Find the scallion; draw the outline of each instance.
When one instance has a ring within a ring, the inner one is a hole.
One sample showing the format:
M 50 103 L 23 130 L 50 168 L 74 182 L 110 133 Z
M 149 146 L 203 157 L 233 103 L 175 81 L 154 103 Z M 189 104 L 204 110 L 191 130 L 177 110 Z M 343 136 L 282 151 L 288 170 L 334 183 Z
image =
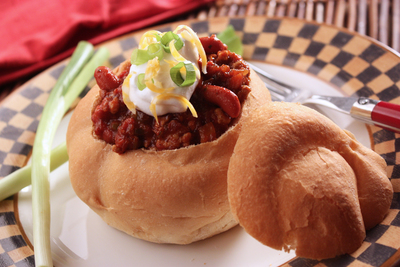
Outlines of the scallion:
M 144 90 L 146 87 L 146 86 L 144 78 L 145 78 L 145 75 L 146 74 L 142 73 L 138 75 L 137 78 L 137 86 L 140 91 Z
M 183 46 L 184 45 L 183 42 L 179 36 L 171 31 L 169 31 L 164 34 L 161 39 L 161 44 L 164 46 L 164 50 L 168 53 L 170 53 L 169 43 L 172 41 L 176 41 L 174 43 L 175 48 L 179 51 Z
M 164 35 L 163 35 L 161 39 L 161 43 L 164 45 L 168 45 L 170 41 L 174 40 L 178 36 L 171 31 L 166 32 Z
M 51 92 L 44 108 L 38 127 L 33 147 L 32 158 L 31 180 L 32 184 L 32 204 L 33 226 L 33 235 L 35 251 L 35 260 L 36 266 L 53 266 L 51 254 L 50 235 L 50 194 L 49 185 L 50 157 L 52 142 L 54 138 L 55 132 L 66 110 L 74 100 L 76 95 L 86 86 L 88 79 L 84 73 L 89 73 L 89 69 L 84 69 L 73 83 L 74 78 L 80 73 L 83 67 L 93 54 L 93 47 L 90 43 L 82 41 L 78 45 L 69 62 L 56 83 Z M 107 54 L 99 50 L 99 58 Z M 93 64 L 88 64 L 88 68 L 92 68 L 95 64 L 92 60 Z M 93 74 L 94 70 L 90 72 Z
M 108 58 L 110 54 L 108 49 L 104 47 L 100 47 L 95 53 L 88 63 L 84 67 L 77 77 L 74 80 L 70 86 L 65 94 L 65 108 L 66 108 L 64 112 L 68 111 L 69 108 L 82 91 L 84 90 L 86 86 L 93 77 L 96 68 L 104 63 Z
M 243 55 L 243 45 L 241 39 L 236 35 L 235 30 L 232 25 L 229 25 L 224 31 L 220 32 L 217 36 L 218 39 L 228 46 L 228 49 L 233 52 L 239 55 Z
M 149 45 L 147 49 L 147 53 L 149 57 L 149 61 L 150 60 L 156 57 L 161 61 L 163 59 L 164 53 L 163 46 L 159 43 L 153 43 Z
M 170 75 L 173 82 L 177 85 L 181 87 L 189 86 L 193 84 L 196 80 L 196 76 L 195 69 L 192 63 L 188 63 L 180 62 L 170 69 Z M 183 78 L 181 74 L 181 70 L 184 66 L 185 70 L 186 73 L 185 78 Z
M 66 67 L 51 92 L 44 108 L 38 127 L 33 147 L 32 158 L 32 205 L 33 227 L 33 235 L 35 251 L 35 262 L 36 266 L 53 266 L 52 260 L 50 240 L 50 193 L 48 176 L 50 171 L 50 154 L 52 142 L 54 138 L 55 132 L 64 114 L 65 106 L 64 94 L 71 83 L 81 70 L 83 66 L 93 54 L 93 47 L 90 43 L 84 42 L 80 42 Z
M 131 55 L 131 64 L 136 65 L 141 65 L 149 61 L 149 56 L 147 50 L 141 49 L 134 49 Z
M 161 43 L 161 36 L 158 34 L 154 33 L 153 35 L 159 43 L 160 41 Z
M 27 165 L 15 171 L 0 180 L 0 201 L 5 199 L 17 193 L 22 189 L 27 186 L 31 185 L 31 165 Z M 68 156 L 65 142 L 64 142 L 58 146 L 51 151 L 50 167 L 50 171 L 52 171 L 68 161 Z

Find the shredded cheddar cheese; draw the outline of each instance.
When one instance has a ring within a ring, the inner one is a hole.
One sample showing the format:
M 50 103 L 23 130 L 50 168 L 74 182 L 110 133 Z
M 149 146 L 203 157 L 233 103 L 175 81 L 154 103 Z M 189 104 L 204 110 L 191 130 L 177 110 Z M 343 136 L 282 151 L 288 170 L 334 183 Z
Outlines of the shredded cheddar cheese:
M 126 105 L 128 108 L 130 110 L 135 113 L 136 108 L 134 104 L 129 98 L 129 86 L 130 78 L 132 77 L 132 73 L 125 78 L 125 79 L 123 83 L 122 90 L 123 100 Z
M 140 49 L 144 49 L 148 47 L 151 43 L 156 43 L 157 41 L 154 35 L 156 34 L 160 35 L 161 33 L 161 32 L 154 30 L 150 30 L 152 31 L 148 31 L 142 35 L 141 40 L 140 38 L 139 47 Z
M 199 39 L 192 29 L 186 26 L 182 25 L 175 28 L 174 35 L 162 33 L 154 30 L 144 33 L 139 42 L 139 49 L 146 50 L 148 54 L 142 51 L 140 56 L 145 59 L 145 63 L 132 64 L 131 71 L 123 83 L 123 100 L 129 109 L 134 112 L 137 107 L 143 111 L 147 110 L 148 115 L 152 114 L 158 124 L 158 117 L 157 110 L 162 114 L 166 114 L 165 110 L 169 110 L 168 105 L 171 106 L 179 107 L 178 110 L 186 110 L 188 107 L 194 117 L 197 117 L 197 113 L 189 99 L 194 90 L 197 81 L 201 79 L 201 72 L 199 69 L 197 59 L 193 62 L 186 59 L 200 56 L 200 60 L 204 63 L 202 67 L 202 72 L 206 73 L 206 64 L 207 60 L 205 52 Z M 156 43 L 162 44 L 163 54 L 154 56 L 149 53 L 149 45 Z M 181 45 L 176 47 L 177 37 L 178 33 L 184 40 L 183 45 L 191 43 L 190 47 L 181 50 Z M 179 70 L 179 75 L 175 70 L 174 75 L 171 69 L 181 62 L 187 64 Z M 180 75 L 184 79 L 189 79 L 187 85 L 181 87 L 181 82 L 177 82 Z M 172 104 L 164 105 L 161 101 L 173 99 Z M 195 68 L 186 69 L 189 62 Z M 139 97 L 141 101 L 135 101 L 133 97 Z M 132 79 L 136 79 L 134 84 L 129 82 Z M 196 80 L 194 80 L 193 69 L 194 69 Z M 147 107 L 142 104 L 149 103 Z M 191 88 L 188 94 L 187 88 Z M 147 65 L 143 69 L 143 64 Z M 163 105 L 162 108 L 156 106 Z M 149 55 L 149 59 L 145 58 Z M 141 77 L 139 81 L 137 77 Z M 178 88 L 186 88 L 183 90 Z M 130 90 L 130 86 L 133 86 Z
M 176 49 L 174 43 L 174 41 L 171 41 L 169 44 L 169 49 L 170 47 L 171 54 L 174 58 L 175 60 L 179 62 L 183 62 L 187 61 Z
M 122 91 L 123 95 L 123 100 L 126 105 L 127 106 L 129 110 L 133 111 L 135 114 L 136 107 L 132 101 L 130 101 L 129 96 L 127 93 L 123 92 Z
M 149 80 L 153 79 L 157 75 L 160 70 L 160 64 L 157 58 L 155 58 L 153 59 L 148 61 L 148 64 L 145 73 L 145 80 Z
M 169 93 L 166 92 L 158 95 L 154 98 L 153 99 L 150 106 L 150 109 L 158 124 L 158 119 L 156 111 L 156 105 L 159 100 L 166 100 L 172 98 L 173 98 L 179 101 L 183 106 L 188 107 L 191 112 L 193 116 L 193 117 L 197 118 L 198 116 L 196 111 L 192 104 L 184 97 L 180 95 Z
M 123 83 L 123 86 L 129 87 L 129 83 L 130 79 L 132 76 L 132 74 L 129 74 L 125 79 Z
M 207 60 L 207 59 L 205 51 L 198 37 L 194 31 L 189 27 L 185 25 L 179 25 L 174 32 L 175 33 L 176 33 L 183 29 L 187 31 L 185 32 L 184 30 L 181 34 L 184 38 L 189 40 L 193 43 L 194 43 L 196 47 L 198 50 L 202 63 L 202 71 L 205 75 L 207 72 L 206 66 Z
M 164 93 L 164 92 L 173 90 L 174 88 L 175 87 L 163 88 L 157 87 L 155 84 L 150 81 L 147 81 L 146 79 L 145 83 L 148 88 L 149 89 L 154 92 L 160 94 Z

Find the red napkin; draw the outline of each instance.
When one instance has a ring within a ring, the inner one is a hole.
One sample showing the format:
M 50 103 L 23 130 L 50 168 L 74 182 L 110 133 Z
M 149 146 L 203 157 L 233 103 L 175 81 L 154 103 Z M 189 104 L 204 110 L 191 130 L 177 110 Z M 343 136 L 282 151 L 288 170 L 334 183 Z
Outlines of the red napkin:
M 74 48 L 80 40 L 87 40 L 94 44 L 97 44 L 117 36 L 142 28 L 146 27 L 197 8 L 214 0 L 80 0 L 6 0 L 0 2 L 0 85 L 17 79 L 45 68 L 67 57 L 72 53 Z

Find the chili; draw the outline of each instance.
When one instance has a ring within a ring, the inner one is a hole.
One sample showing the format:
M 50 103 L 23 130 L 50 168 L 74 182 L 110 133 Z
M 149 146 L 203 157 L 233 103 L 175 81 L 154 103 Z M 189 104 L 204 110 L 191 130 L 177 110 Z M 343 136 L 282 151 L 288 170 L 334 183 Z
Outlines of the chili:
M 207 74 L 203 75 L 190 100 L 197 112 L 198 118 L 193 117 L 190 111 L 179 113 L 171 113 L 158 117 L 158 124 L 154 118 L 136 109 L 136 115 L 128 109 L 122 100 L 122 83 L 129 72 L 129 66 L 117 76 L 104 67 L 99 67 L 94 74 L 100 89 L 100 96 L 101 100 L 92 114 L 93 130 L 95 135 L 106 142 L 113 145 L 113 151 L 121 154 L 127 151 L 143 148 L 153 150 L 158 150 L 176 149 L 190 145 L 213 141 L 223 134 L 233 124 L 233 118 L 239 116 L 241 105 L 247 97 L 250 91 L 249 68 L 240 56 L 228 50 L 226 46 L 214 36 L 200 38 L 207 55 Z M 218 96 L 213 95 L 217 91 Z M 222 97 L 229 94 L 227 98 Z

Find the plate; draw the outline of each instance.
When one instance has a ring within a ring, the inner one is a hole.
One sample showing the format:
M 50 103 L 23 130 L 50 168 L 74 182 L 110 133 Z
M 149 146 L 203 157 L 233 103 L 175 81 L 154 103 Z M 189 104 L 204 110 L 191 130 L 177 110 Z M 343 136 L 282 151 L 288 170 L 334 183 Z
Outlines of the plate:
M 342 118 L 331 112 L 327 114 L 343 128 L 351 129 L 362 143 L 372 148 L 386 160 L 388 173 L 395 190 L 394 197 L 389 213 L 383 222 L 368 232 L 365 241 L 356 252 L 333 259 L 318 261 L 295 257 L 293 253 L 277 251 L 261 245 L 238 227 L 206 240 L 185 246 L 154 244 L 130 237 L 108 226 L 75 196 L 69 184 L 67 163 L 51 174 L 52 222 L 52 242 L 55 266 L 123 266 L 135 264 L 141 266 L 168 265 L 181 266 L 315 266 L 321 263 L 328 266 L 370 265 L 374 266 L 389 265 L 400 258 L 400 191 L 399 187 L 400 169 L 400 135 L 372 126 L 366 126 L 347 118 Z M 353 95 L 366 96 L 400 104 L 400 58 L 399 54 L 373 40 L 345 30 L 326 25 L 294 19 L 257 17 L 237 18 L 222 17 L 204 21 L 194 20 L 184 21 L 153 27 L 161 31 L 173 30 L 178 24 L 187 24 L 202 36 L 220 32 L 230 23 L 242 38 L 244 45 L 244 59 L 258 63 L 277 77 L 298 85 L 305 86 L 320 94 Z M 35 131 L 48 94 L 65 65 L 65 60 L 45 71 L 25 84 L 0 104 L 0 177 L 4 176 L 26 164 L 31 152 Z M 34 254 L 31 242 L 30 188 L 28 186 L 19 194 L 0 202 L 0 266 L 34 266 Z M 110 66 L 114 67 L 130 56 L 132 49 L 136 47 L 143 32 L 139 31 L 102 44 L 111 50 Z M 58 130 L 55 143 L 64 141 L 68 115 Z

